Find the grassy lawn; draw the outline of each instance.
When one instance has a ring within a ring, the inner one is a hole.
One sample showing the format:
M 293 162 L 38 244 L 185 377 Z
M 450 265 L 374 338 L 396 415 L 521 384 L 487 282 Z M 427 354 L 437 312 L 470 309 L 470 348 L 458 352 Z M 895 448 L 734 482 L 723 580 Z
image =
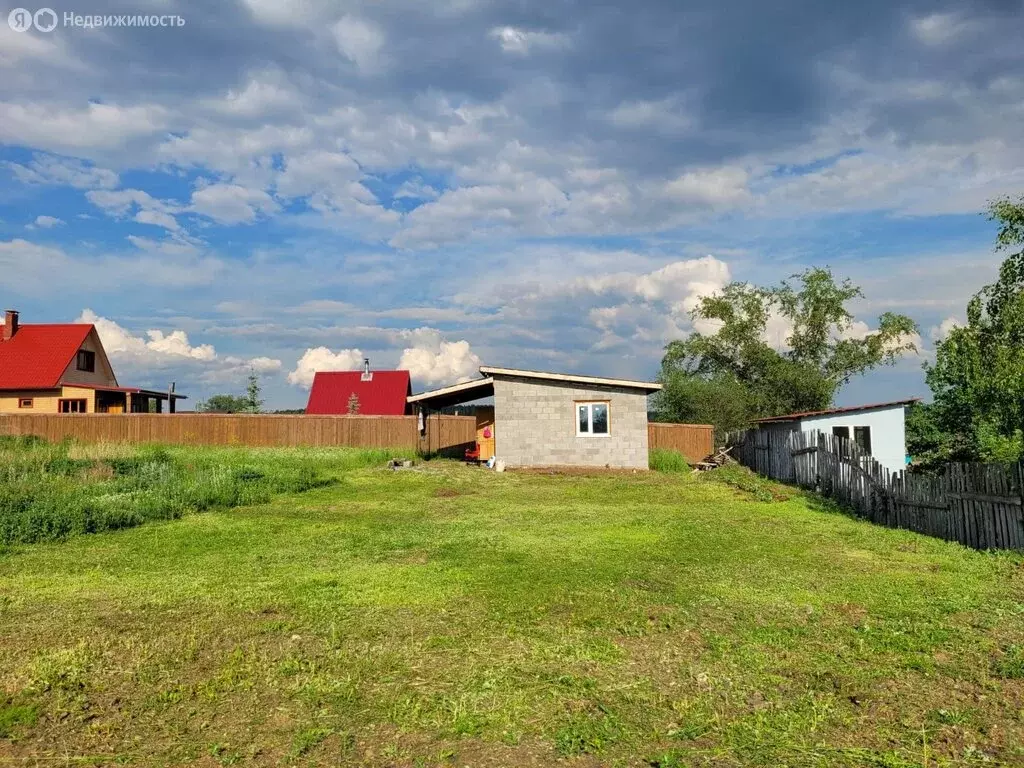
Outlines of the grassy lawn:
M 342 450 L 230 450 L 170 448 L 158 456 L 173 470 L 232 477 L 231 483 L 267 480 L 258 493 L 218 491 L 197 515 L 190 495 L 136 527 L 0 549 L 0 763 L 60 765 L 456 765 L 460 766 L 605 765 L 925 766 L 1024 764 L 1024 557 L 988 553 L 848 519 L 815 499 L 729 471 L 715 478 L 676 473 L 582 476 L 490 472 L 438 460 L 397 472 L 383 470 L 381 457 Z M 128 483 L 94 497 L 161 491 L 104 471 L 106 451 L 124 458 L 125 449 L 96 447 L 63 473 L 63 483 Z

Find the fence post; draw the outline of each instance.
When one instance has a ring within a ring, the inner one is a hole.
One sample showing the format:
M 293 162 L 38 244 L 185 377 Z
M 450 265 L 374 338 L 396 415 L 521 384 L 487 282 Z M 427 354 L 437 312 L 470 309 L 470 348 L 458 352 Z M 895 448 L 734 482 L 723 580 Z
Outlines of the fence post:
M 1021 498 L 1021 504 L 1017 509 L 1014 521 L 1017 529 L 1011 534 L 1010 542 L 1016 542 L 1020 547 L 1024 547 L 1024 458 L 1017 463 L 1016 474 L 1018 494 Z

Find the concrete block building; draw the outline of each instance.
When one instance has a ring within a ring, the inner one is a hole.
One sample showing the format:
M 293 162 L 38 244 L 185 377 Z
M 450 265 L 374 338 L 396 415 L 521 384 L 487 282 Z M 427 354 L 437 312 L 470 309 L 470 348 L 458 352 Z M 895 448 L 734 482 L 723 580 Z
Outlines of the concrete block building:
M 509 466 L 583 466 L 646 469 L 648 465 L 648 395 L 662 388 L 658 383 L 494 367 L 480 367 L 483 378 L 408 397 L 410 404 L 422 413 L 486 398 L 493 398 L 493 453 Z

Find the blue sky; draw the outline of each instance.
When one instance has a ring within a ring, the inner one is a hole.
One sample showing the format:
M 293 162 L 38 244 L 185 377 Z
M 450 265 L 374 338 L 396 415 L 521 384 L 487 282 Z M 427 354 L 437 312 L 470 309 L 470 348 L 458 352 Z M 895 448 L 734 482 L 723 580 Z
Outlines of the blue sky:
M 1024 23 L 1020 2 L 867 2 L 855 4 L 722 2 L 543 3 L 472 0 L 279 3 L 263 0 L 216 3 L 147 2 L 130 7 L 102 0 L 76 14 L 180 14 L 183 27 L 17 30 L 0 24 L 0 295 L 29 322 L 96 321 L 122 383 L 163 387 L 170 380 L 195 398 L 242 389 L 250 366 L 260 371 L 269 407 L 301 406 L 314 370 L 354 367 L 367 355 L 376 367 L 408 367 L 420 389 L 472 376 L 482 363 L 642 378 L 655 376 L 664 344 L 693 330 L 689 313 L 699 298 L 733 280 L 774 283 L 810 265 L 826 265 L 864 287 L 850 334 L 869 333 L 883 311 L 906 312 L 920 324 L 919 353 L 852 383 L 840 393 L 840 404 L 926 394 L 921 367 L 946 329 L 963 318 L 967 298 L 995 276 L 994 227 L 980 214 L 995 195 L 1024 193 Z

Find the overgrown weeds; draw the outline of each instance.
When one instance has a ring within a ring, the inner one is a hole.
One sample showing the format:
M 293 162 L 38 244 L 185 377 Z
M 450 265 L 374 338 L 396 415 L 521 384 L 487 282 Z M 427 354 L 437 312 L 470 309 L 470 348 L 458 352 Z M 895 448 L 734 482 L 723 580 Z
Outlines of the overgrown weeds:
M 797 491 L 788 492 L 786 487 L 760 476 L 748 469 L 738 464 L 728 464 L 702 475 L 707 481 L 727 485 L 752 497 L 758 501 L 765 502 L 782 501 L 791 498 Z
M 149 444 L 126 452 L 123 447 L 85 451 L 69 441 L 51 444 L 34 437 L 4 437 L 0 439 L 0 545 L 60 540 L 76 535 L 133 527 L 149 521 L 176 519 L 187 513 L 265 503 L 278 494 L 303 492 L 335 482 L 310 462 L 282 461 L 281 452 L 204 451 L 199 458 L 184 450 Z M 385 460 L 381 451 L 354 451 L 341 462 L 358 466 Z
M 652 449 L 649 453 L 649 468 L 654 471 L 676 473 L 681 473 L 689 471 L 690 467 L 684 456 L 678 451 L 666 449 Z

